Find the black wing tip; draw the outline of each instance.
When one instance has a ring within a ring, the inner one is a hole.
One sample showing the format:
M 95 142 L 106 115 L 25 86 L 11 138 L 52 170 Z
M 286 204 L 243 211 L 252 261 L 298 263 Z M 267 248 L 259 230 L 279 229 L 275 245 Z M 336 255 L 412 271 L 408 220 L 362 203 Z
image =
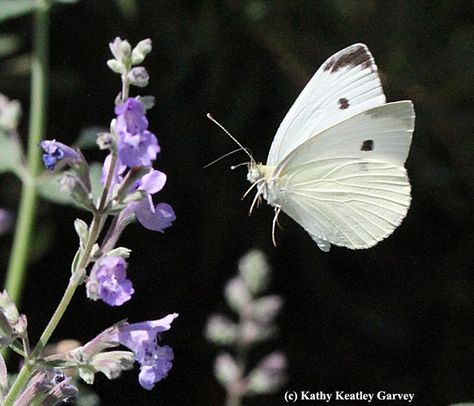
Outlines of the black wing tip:
M 357 43 L 343 49 L 332 56 L 323 64 L 323 70 L 333 74 L 344 68 L 351 68 L 357 66 L 361 66 L 362 69 L 369 69 L 376 72 L 377 68 L 375 62 L 367 46 L 361 43 Z

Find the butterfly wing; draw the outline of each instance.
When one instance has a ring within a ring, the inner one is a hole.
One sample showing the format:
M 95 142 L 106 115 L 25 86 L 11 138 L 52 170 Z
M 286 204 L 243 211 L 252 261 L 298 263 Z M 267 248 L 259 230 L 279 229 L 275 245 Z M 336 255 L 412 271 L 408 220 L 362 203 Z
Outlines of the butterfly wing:
M 374 60 L 366 45 L 362 44 L 355 44 L 340 51 L 328 59 L 317 71 L 298 97 L 280 125 L 271 146 L 266 165 L 278 165 L 289 153 L 309 139 L 323 130 L 360 112 L 385 103 L 385 98 Z
M 286 213 L 306 229 L 322 250 L 328 251 L 331 244 L 356 249 L 371 247 L 394 231 L 406 215 L 410 202 L 410 186 L 406 171 L 403 166 L 408 154 L 414 127 L 414 111 L 411 101 L 401 101 L 372 108 L 347 119 L 331 127 L 302 144 L 287 156 L 275 170 L 273 179 L 280 187 L 279 205 Z

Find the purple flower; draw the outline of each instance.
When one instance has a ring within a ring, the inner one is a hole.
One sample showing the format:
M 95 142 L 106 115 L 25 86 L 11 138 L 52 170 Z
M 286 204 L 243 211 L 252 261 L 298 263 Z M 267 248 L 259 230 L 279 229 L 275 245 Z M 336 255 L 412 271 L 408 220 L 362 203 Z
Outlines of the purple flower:
M 133 98 L 128 98 L 125 102 L 115 107 L 115 114 L 117 115 L 116 130 L 119 132 L 125 132 L 133 134 L 141 133 L 147 129 L 148 125 L 147 119 L 145 115 L 146 111 L 143 103 Z
M 174 357 L 172 348 L 168 346 L 159 346 L 157 343 L 157 335 L 162 332 L 169 330 L 172 322 L 179 315 L 176 313 L 172 313 L 161 319 L 132 324 L 124 324 L 118 327 L 118 332 L 112 337 L 112 341 L 116 341 L 132 350 L 135 354 L 135 358 L 140 364 L 139 382 L 142 387 L 148 390 L 153 389 L 154 384 L 165 378 L 172 367 L 172 361 Z
M 126 262 L 122 257 L 112 256 L 108 257 L 106 256 L 101 259 L 95 272 L 95 276 L 98 282 L 98 294 L 103 301 L 112 306 L 119 306 L 131 299 L 131 296 L 134 292 L 131 281 L 126 278 Z
M 147 194 L 146 198 L 138 202 L 131 202 L 127 211 L 131 213 L 133 212 L 140 223 L 149 230 L 163 232 L 164 229 L 171 226 L 176 217 L 172 207 L 166 203 L 158 203 L 155 207 L 152 199 L 152 195 L 160 191 L 164 186 L 166 182 L 166 174 L 157 170 L 152 169 L 135 184 L 136 189 L 145 191 Z
M 122 163 L 129 167 L 138 166 L 149 166 L 156 157 L 160 150 L 156 136 L 147 130 L 148 122 L 145 115 L 146 111 L 143 103 L 134 98 L 130 98 L 114 109 L 117 116 L 115 129 L 118 135 L 118 156 Z
M 78 153 L 73 149 L 64 144 L 61 143 L 54 140 L 45 140 L 40 143 L 41 148 L 46 152 L 42 158 L 45 165 L 48 170 L 54 170 L 55 166 L 57 162 L 64 159 L 71 160 L 79 160 L 81 159 Z

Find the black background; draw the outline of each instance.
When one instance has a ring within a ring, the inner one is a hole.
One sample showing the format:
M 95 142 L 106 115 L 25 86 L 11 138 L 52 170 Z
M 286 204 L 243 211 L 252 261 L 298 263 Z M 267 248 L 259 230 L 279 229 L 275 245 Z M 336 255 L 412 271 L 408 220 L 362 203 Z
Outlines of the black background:
M 74 5 L 56 7 L 51 18 L 51 63 L 48 137 L 71 144 L 82 128 L 92 125 L 107 126 L 113 117 L 114 99 L 120 88 L 119 78 L 107 69 L 108 43 L 117 35 L 133 43 L 149 36 L 153 42 L 153 51 L 144 62 L 152 78 L 146 92 L 155 96 L 158 104 L 149 113 L 150 129 L 157 134 L 162 150 L 155 166 L 168 174 L 168 182 L 158 199 L 171 203 L 177 214 L 176 224 L 162 235 L 133 224 L 126 231 L 120 244 L 133 249 L 128 270 L 136 291 L 132 300 L 119 308 L 111 308 L 102 303 L 89 303 L 81 288 L 53 339 L 74 338 L 85 341 L 111 324 L 127 316 L 131 322 L 159 318 L 173 311 L 181 314 L 163 340 L 174 348 L 176 360 L 169 377 L 149 393 L 138 386 L 136 370 L 111 383 L 99 375 L 95 387 L 105 405 L 153 404 L 172 405 L 223 405 L 224 393 L 212 376 L 213 358 L 219 350 L 205 341 L 202 334 L 207 316 L 214 311 L 225 311 L 222 286 L 235 273 L 238 258 L 254 247 L 267 253 L 274 272 L 272 291 L 286 298 L 279 339 L 259 348 L 254 359 L 274 349 L 281 349 L 289 356 L 289 390 L 414 392 L 419 405 L 441 405 L 474 399 L 473 370 L 474 299 L 472 209 L 474 176 L 473 165 L 473 101 L 474 36 L 471 1 L 269 1 L 138 1 L 136 11 L 124 11 L 119 2 L 83 0 Z M 279 218 L 284 230 L 277 233 L 278 248 L 271 246 L 271 208 L 264 206 L 248 217 L 249 200 L 239 200 L 247 185 L 245 168 L 231 172 L 228 166 L 246 160 L 242 153 L 203 170 L 202 166 L 236 147 L 205 115 L 209 111 L 263 162 L 279 123 L 307 80 L 326 58 L 351 43 L 366 42 L 375 57 L 388 101 L 412 99 L 416 110 L 416 128 L 407 166 L 413 189 L 413 203 L 405 220 L 392 236 L 371 249 L 361 251 L 333 248 L 328 255 L 320 251 L 304 230 L 284 215 Z M 39 336 L 63 293 L 77 241 L 71 222 L 78 216 L 90 220 L 86 213 L 44 202 L 40 203 L 31 266 L 21 310 L 28 315 L 33 342 Z M 31 49 L 31 18 L 23 17 L 1 25 L 1 32 L 18 34 L 23 45 L 16 54 L 0 61 L 1 92 L 21 101 L 27 118 L 29 78 L 11 62 Z M 2 174 L 1 206 L 16 210 L 20 187 L 14 178 Z M 280 394 L 248 401 L 249 405 L 284 403 Z M 6 268 L 10 236 L 0 239 L 2 269 Z M 92 159 L 103 159 L 99 151 L 85 152 Z M 20 130 L 26 134 L 26 117 Z

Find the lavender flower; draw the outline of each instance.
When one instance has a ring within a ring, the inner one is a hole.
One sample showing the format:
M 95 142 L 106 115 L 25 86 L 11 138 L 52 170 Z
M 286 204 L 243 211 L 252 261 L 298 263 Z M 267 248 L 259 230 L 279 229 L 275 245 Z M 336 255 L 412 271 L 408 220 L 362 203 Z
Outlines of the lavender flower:
M 156 383 L 165 378 L 172 367 L 172 361 L 174 357 L 172 348 L 168 346 L 159 346 L 157 343 L 157 335 L 162 332 L 169 330 L 172 322 L 179 315 L 176 313 L 172 313 L 161 319 L 132 324 L 124 324 L 117 327 L 118 332 L 111 338 L 111 341 L 116 341 L 132 350 L 135 354 L 135 358 L 141 365 L 139 377 L 139 382 L 142 387 L 148 390 L 152 389 Z
M 139 191 L 145 192 L 145 198 L 138 202 L 134 201 L 129 203 L 127 207 L 121 215 L 121 219 L 127 219 L 131 216 L 135 215 L 139 222 L 146 228 L 153 231 L 163 232 L 164 229 L 171 226 L 176 217 L 175 213 L 170 205 L 166 203 L 158 203 L 155 207 L 152 196 L 160 191 L 164 187 L 167 177 L 163 172 L 154 169 L 150 169 L 142 178 L 137 180 L 129 190 L 128 193 Z M 124 180 L 124 173 L 126 168 L 118 157 L 112 182 L 112 185 L 120 185 Z M 111 160 L 111 155 L 109 155 L 104 162 L 102 173 L 102 183 L 104 183 L 107 176 Z
M 111 306 L 119 306 L 131 299 L 131 296 L 134 292 L 131 281 L 126 278 L 126 262 L 122 257 L 116 256 L 106 256 L 99 261 L 96 268 L 94 269 L 86 286 L 88 297 L 95 300 L 99 298 Z
M 160 150 L 156 136 L 147 130 L 148 124 L 145 114 L 145 105 L 140 101 L 130 97 L 129 99 L 115 108 L 117 119 L 115 129 L 118 135 L 118 156 L 122 163 L 130 167 L 137 166 L 150 166 L 152 161 L 156 159 L 156 157 Z
M 64 144 L 61 143 L 54 140 L 45 140 L 40 143 L 41 148 L 46 152 L 42 158 L 45 165 L 48 170 L 54 170 L 56 163 L 61 160 L 79 160 L 81 159 L 78 153 L 73 149 Z

